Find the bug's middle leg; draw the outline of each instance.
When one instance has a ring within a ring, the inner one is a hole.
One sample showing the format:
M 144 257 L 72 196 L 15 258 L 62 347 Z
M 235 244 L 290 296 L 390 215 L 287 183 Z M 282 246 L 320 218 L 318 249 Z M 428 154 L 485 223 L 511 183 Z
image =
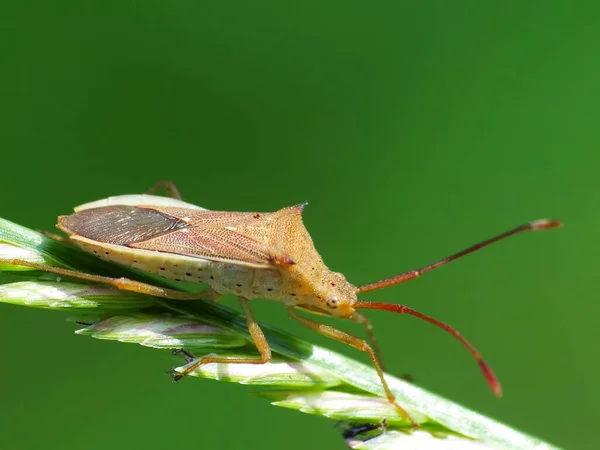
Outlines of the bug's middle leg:
M 224 357 L 206 356 L 201 358 L 195 363 L 187 367 L 181 372 L 177 372 L 172 375 L 174 380 L 177 381 L 190 373 L 203 364 L 211 363 L 240 364 L 264 364 L 270 361 L 272 357 L 271 349 L 266 339 L 262 330 L 252 314 L 248 300 L 241 297 L 237 297 L 246 316 L 247 326 L 253 341 L 257 348 L 260 354 L 260 358 L 246 358 Z

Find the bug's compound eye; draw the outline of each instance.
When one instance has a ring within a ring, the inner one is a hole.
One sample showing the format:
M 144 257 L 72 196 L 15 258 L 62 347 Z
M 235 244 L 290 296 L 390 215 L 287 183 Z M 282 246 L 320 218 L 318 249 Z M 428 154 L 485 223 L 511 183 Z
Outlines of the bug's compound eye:
M 338 307 L 340 302 L 339 303 L 339 299 L 335 296 L 333 296 L 328 299 L 326 303 L 329 308 L 334 309 Z

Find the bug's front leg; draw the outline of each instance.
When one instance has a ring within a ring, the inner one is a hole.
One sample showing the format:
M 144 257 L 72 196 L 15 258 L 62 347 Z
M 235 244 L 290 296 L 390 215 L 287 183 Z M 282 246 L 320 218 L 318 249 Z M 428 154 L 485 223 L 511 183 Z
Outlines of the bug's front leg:
M 187 367 L 181 372 L 176 372 L 172 374 L 173 379 L 177 381 L 189 374 L 203 364 L 213 363 L 236 364 L 264 364 L 270 361 L 272 357 L 271 349 L 266 339 L 262 330 L 252 314 L 248 300 L 241 297 L 237 297 L 246 316 L 246 321 L 250 335 L 260 354 L 260 358 L 246 358 L 224 357 L 206 356 L 201 358 L 195 363 Z
M 361 351 L 367 353 L 379 377 L 388 401 L 398 410 L 401 415 L 411 422 L 414 428 L 420 427 L 409 414 L 396 400 L 385 379 L 384 374 L 376 353 L 370 345 L 364 340 L 351 335 L 345 332 L 328 325 L 300 316 L 295 312 L 293 307 L 287 307 L 288 314 L 295 320 L 306 327 L 320 334 L 349 345 Z
M 378 360 L 382 370 L 386 372 L 386 367 L 383 361 L 382 354 L 377 340 L 374 333 L 373 327 L 371 323 L 366 317 L 356 311 L 350 319 L 363 325 L 367 334 L 367 338 L 371 347 L 373 350 Z
M 373 327 L 370 321 L 363 315 L 355 311 L 351 319 L 351 320 L 359 323 L 363 325 L 366 331 L 368 341 L 376 356 L 380 364 L 382 370 L 385 372 L 387 371 L 385 364 L 383 360 L 382 353 L 377 340 L 374 333 Z M 409 374 L 401 374 L 395 376 L 411 383 L 414 381 L 413 377 Z

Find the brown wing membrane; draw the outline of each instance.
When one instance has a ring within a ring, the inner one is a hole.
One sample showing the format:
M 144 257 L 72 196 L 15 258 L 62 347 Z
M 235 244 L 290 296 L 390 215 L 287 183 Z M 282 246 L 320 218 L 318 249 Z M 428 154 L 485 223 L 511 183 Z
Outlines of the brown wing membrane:
M 100 242 L 118 245 L 129 245 L 189 227 L 188 223 L 175 217 L 164 214 L 154 209 L 148 209 L 131 206 L 117 205 L 88 209 L 69 216 L 60 216 L 59 221 L 59 227 L 69 235 L 76 234 Z

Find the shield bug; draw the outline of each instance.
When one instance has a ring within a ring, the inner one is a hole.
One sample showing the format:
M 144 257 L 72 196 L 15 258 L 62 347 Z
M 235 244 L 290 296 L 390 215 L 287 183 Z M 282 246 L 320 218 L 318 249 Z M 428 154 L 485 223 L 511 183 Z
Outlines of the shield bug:
M 59 217 L 58 227 L 67 234 L 73 243 L 104 260 L 123 264 L 176 281 L 207 284 L 207 288 L 197 293 L 189 293 L 160 287 L 125 278 L 111 278 L 17 260 L 6 261 L 14 264 L 27 266 L 62 275 L 113 285 L 121 289 L 177 300 L 217 300 L 225 294 L 235 294 L 245 314 L 250 335 L 260 354 L 259 358 L 235 358 L 204 356 L 173 377 L 179 379 L 205 363 L 263 364 L 271 360 L 271 350 L 259 325 L 253 317 L 249 301 L 258 298 L 281 301 L 292 318 L 310 329 L 367 353 L 378 374 L 388 400 L 407 418 L 412 421 L 409 415 L 396 401 L 384 378 L 382 363 L 369 320 L 358 310 L 372 309 L 412 315 L 438 326 L 457 338 L 475 358 L 493 392 L 500 396 L 501 390 L 499 382 L 478 351 L 452 327 L 404 305 L 378 302 L 364 302 L 357 299 L 358 294 L 404 283 L 454 260 L 500 240 L 524 231 L 556 228 L 562 224 L 558 221 L 542 219 L 517 227 L 422 268 L 358 287 L 348 282 L 343 275 L 327 268 L 315 247 L 301 217 L 305 204 L 288 207 L 272 213 L 211 211 L 182 201 L 178 190 L 172 182 L 159 182 L 146 194 L 111 197 L 76 207 L 74 214 Z M 297 310 L 336 317 L 360 323 L 366 328 L 368 341 L 299 314 Z M 166 188 L 171 197 L 149 195 L 160 188 Z

